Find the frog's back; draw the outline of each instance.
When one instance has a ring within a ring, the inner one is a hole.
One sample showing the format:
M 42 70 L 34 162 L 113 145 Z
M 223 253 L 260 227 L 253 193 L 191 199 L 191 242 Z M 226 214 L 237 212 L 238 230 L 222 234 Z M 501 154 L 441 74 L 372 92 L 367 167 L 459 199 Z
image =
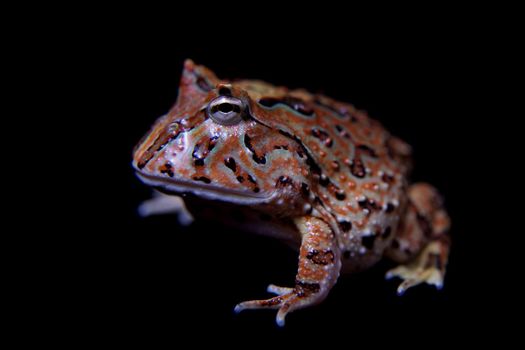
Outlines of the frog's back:
M 305 155 L 308 159 L 311 171 L 318 180 L 312 184 L 312 192 L 317 195 L 317 201 L 321 202 L 337 220 L 341 229 L 344 246 L 352 245 L 351 237 L 360 237 L 363 230 L 370 230 L 373 222 L 378 222 L 382 228 L 390 226 L 394 227 L 403 205 L 407 183 L 406 179 L 411 166 L 410 161 L 411 150 L 410 146 L 390 134 L 381 124 L 350 104 L 339 102 L 321 95 L 314 95 L 302 90 L 290 90 L 254 80 L 236 81 L 236 85 L 246 90 L 252 99 L 273 112 L 266 119 L 291 137 L 298 139 L 305 148 Z

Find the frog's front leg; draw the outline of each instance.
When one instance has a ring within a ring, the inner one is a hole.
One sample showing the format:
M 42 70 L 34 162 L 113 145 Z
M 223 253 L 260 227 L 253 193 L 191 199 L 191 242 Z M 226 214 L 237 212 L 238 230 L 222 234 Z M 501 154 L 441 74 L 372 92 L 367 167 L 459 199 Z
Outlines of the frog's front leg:
M 309 216 L 296 219 L 295 223 L 302 235 L 302 242 L 300 250 L 298 271 L 296 276 L 295 287 L 291 288 L 269 285 L 268 291 L 278 296 L 265 300 L 258 300 L 242 302 L 235 307 L 235 311 L 239 312 L 245 309 L 260 309 L 264 308 L 279 309 L 277 314 L 276 321 L 279 326 L 283 326 L 286 314 L 294 310 L 302 308 L 319 303 L 324 299 L 338 278 L 341 265 L 340 260 L 340 252 L 333 232 L 328 224 L 319 218 Z

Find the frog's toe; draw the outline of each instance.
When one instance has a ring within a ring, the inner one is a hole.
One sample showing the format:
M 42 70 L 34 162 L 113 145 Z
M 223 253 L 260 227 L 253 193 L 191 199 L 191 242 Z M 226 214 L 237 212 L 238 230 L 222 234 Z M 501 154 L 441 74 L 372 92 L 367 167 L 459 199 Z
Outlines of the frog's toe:
M 387 272 L 386 277 L 388 279 L 396 277 L 403 279 L 397 290 L 398 295 L 402 295 L 408 289 L 419 284 L 424 283 L 434 286 L 440 290 L 443 286 L 448 249 L 444 249 L 442 241 L 434 241 L 427 245 L 415 260 L 405 265 L 401 265 Z
M 282 327 L 285 323 L 285 318 L 288 313 L 302 306 L 301 298 L 298 295 L 294 288 L 279 287 L 271 285 L 267 288 L 271 292 L 278 295 L 278 296 L 264 300 L 255 300 L 242 302 L 236 305 L 234 311 L 237 313 L 247 309 L 278 309 L 276 320 L 277 325 Z
M 267 288 L 267 292 L 278 295 L 278 296 L 287 294 L 293 292 L 294 289 L 289 287 L 283 287 L 277 286 L 273 284 L 269 284 Z

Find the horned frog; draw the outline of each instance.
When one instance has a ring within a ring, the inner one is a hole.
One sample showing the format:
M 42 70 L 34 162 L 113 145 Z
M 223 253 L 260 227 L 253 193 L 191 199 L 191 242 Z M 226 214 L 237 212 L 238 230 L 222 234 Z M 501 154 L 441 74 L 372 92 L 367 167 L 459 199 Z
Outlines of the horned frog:
M 433 187 L 424 183 L 409 184 L 411 147 L 387 132 L 382 125 L 351 105 L 302 90 L 292 90 L 255 80 L 221 81 L 207 68 L 185 60 L 177 102 L 166 115 L 158 119 L 134 150 L 133 163 L 137 175 L 144 183 L 171 195 L 157 197 L 142 206 L 143 212 L 154 213 L 183 209 L 183 201 L 174 195 L 187 194 L 198 202 L 192 213 L 197 217 L 206 211 L 203 202 L 220 210 L 241 209 L 245 219 L 236 222 L 234 214 L 221 213 L 223 220 L 255 232 L 275 236 L 299 248 L 299 266 L 293 287 L 268 286 L 268 292 L 277 295 L 269 299 L 241 302 L 234 310 L 271 308 L 278 309 L 276 320 L 278 325 L 284 325 L 286 313 L 321 302 L 336 282 L 341 272 L 353 272 L 368 269 L 385 256 L 401 264 L 387 273 L 386 277 L 398 277 L 403 280 L 396 291 L 400 294 L 422 282 L 442 288 L 450 244 L 448 233 L 450 221 L 443 207 L 441 197 Z M 188 222 L 189 216 L 180 214 L 181 221 Z

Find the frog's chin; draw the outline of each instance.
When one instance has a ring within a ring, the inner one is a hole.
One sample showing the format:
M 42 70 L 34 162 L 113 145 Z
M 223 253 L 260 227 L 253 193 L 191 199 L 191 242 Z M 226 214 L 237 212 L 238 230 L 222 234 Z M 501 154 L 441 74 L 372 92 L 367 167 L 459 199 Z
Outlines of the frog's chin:
M 163 178 L 142 173 L 137 170 L 136 174 L 139 179 L 146 184 L 168 194 L 182 195 L 190 193 L 201 198 L 212 200 L 216 200 L 245 205 L 261 204 L 270 202 L 274 197 L 254 194 L 247 192 L 230 190 L 211 185 L 196 183 L 188 181 Z

